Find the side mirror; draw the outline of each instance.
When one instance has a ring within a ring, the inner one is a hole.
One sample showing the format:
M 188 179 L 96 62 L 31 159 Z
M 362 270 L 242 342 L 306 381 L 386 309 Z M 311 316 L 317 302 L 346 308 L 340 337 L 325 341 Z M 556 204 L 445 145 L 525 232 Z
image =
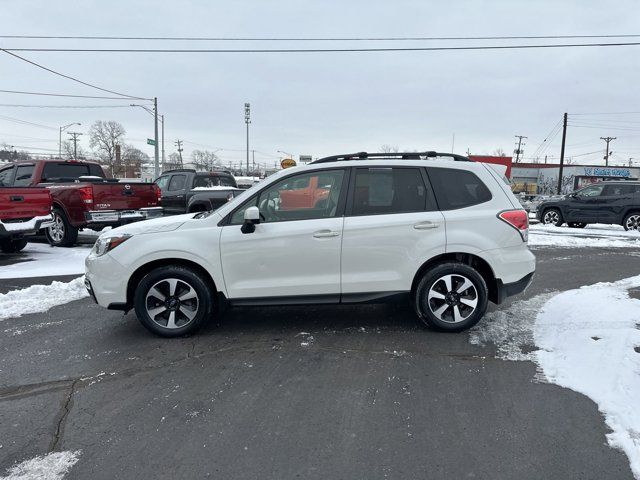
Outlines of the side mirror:
M 241 231 L 243 234 L 252 233 L 255 231 L 255 225 L 260 223 L 260 213 L 258 207 L 253 206 L 246 209 L 244 213 L 244 222 L 241 228 Z

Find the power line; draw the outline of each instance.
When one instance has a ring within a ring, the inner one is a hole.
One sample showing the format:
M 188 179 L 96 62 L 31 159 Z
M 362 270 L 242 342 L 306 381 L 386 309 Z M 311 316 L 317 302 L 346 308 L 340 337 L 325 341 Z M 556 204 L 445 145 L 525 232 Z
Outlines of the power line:
M 49 126 L 41 124 L 31 122 L 15 118 L 2 115 L 0 115 L 0 119 L 8 121 L 15 123 L 24 124 L 46 129 L 55 130 L 56 130 L 56 128 Z
M 145 98 L 144 98 L 121 93 L 100 87 L 83 81 L 76 78 L 56 71 L 32 61 L 26 58 L 11 52 L 1 47 L 0 50 L 18 59 L 51 73 L 78 83 L 87 86 L 104 92 L 113 94 L 132 99 L 143 100 L 150 100 Z
M 453 41 L 462 40 L 514 40 L 537 39 L 568 39 L 591 38 L 633 38 L 640 37 L 640 34 L 616 34 L 606 35 L 543 35 L 521 36 L 479 36 L 457 37 L 452 36 L 434 37 L 417 36 L 399 37 L 229 37 L 165 36 L 145 37 L 123 36 L 56 36 L 34 35 L 0 35 L 0 38 L 13 39 L 43 39 L 66 40 L 131 40 L 174 41 L 289 41 L 432 41 L 449 40 Z
M 0 90 L 0 93 L 22 94 L 27 95 L 52 96 L 55 97 L 83 98 L 96 99 L 101 99 L 118 100 L 122 101 L 124 99 L 121 97 L 95 96 L 84 95 L 66 94 L 53 93 L 37 92 L 21 91 L 15 90 Z
M 541 44 L 507 45 L 459 46 L 427 47 L 397 47 L 343 48 L 320 48 L 298 49 L 294 48 L 278 49 L 144 49 L 122 48 L 106 48 L 102 49 L 90 48 L 4 48 L 5 51 L 54 52 L 79 53 L 337 53 L 392 52 L 441 51 L 502 50 L 558 48 L 593 47 L 606 47 L 639 46 L 640 42 L 618 42 L 616 43 L 584 43 L 562 44 Z
M 65 109 L 78 108 L 94 109 L 105 108 L 129 108 L 132 106 L 130 104 L 122 105 L 44 105 L 22 104 L 0 104 L 0 107 L 14 107 L 37 108 L 61 108 Z M 153 104 L 148 104 L 151 106 Z

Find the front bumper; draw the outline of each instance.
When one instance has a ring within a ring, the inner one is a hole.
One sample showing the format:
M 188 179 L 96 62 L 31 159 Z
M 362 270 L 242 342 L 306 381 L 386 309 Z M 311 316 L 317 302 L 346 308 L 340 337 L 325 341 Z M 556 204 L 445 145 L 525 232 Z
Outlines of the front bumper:
M 91 211 L 85 212 L 85 219 L 88 225 L 95 224 L 122 225 L 138 221 L 162 217 L 163 215 L 163 207 L 149 207 L 136 210 L 107 210 Z
M 500 304 L 508 297 L 516 295 L 521 293 L 525 291 L 530 285 L 534 276 L 535 272 L 531 272 L 519 280 L 511 283 L 504 284 L 501 280 L 497 279 L 497 293 L 496 304 Z
M 87 257 L 85 261 L 85 286 L 89 293 L 96 303 L 103 307 L 108 308 L 110 304 L 126 303 L 128 279 L 131 273 L 112 257 L 108 253 L 101 256 L 97 256 L 92 252 Z
M 0 238 L 34 234 L 38 232 L 40 229 L 50 227 L 53 223 L 52 214 L 41 216 L 37 216 L 25 221 L 10 223 L 4 223 L 0 220 Z

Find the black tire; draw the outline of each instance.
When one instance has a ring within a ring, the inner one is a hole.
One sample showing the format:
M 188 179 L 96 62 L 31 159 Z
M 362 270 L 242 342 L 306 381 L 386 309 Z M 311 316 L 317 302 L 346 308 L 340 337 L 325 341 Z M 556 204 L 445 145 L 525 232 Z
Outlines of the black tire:
M 571 228 L 585 228 L 587 225 L 587 223 L 579 222 L 569 222 L 568 225 Z
M 52 212 L 54 224 L 50 227 L 45 229 L 45 235 L 50 245 L 58 247 L 71 247 L 76 243 L 78 235 L 78 229 L 70 224 L 65 213 L 62 209 L 55 207 Z
M 627 214 L 624 219 L 622 225 L 626 231 L 632 230 L 636 230 L 636 231 L 640 230 L 640 212 L 632 212 Z
M 4 253 L 16 253 L 24 249 L 28 243 L 26 239 L 5 239 L 0 241 L 0 250 Z
M 452 263 L 443 263 L 429 269 L 423 276 L 416 288 L 414 306 L 418 317 L 429 327 L 448 332 L 459 332 L 473 327 L 485 314 L 488 301 L 488 291 L 486 283 L 482 276 L 473 268 L 465 264 L 450 262 Z M 451 290 L 447 292 L 448 286 L 444 278 L 450 276 L 450 282 Z M 443 298 L 436 297 L 430 298 L 431 291 L 435 294 L 440 294 Z M 472 284 L 461 291 L 467 280 Z M 476 300 L 474 308 L 468 304 Z M 457 310 L 459 317 L 458 321 L 454 318 Z M 444 307 L 444 312 L 436 313 Z
M 137 317 L 144 327 L 155 334 L 164 337 L 178 337 L 193 333 L 203 326 L 212 316 L 214 311 L 214 293 L 202 275 L 188 268 L 180 266 L 168 266 L 157 268 L 148 273 L 139 283 L 134 293 L 134 306 Z M 178 298 L 188 296 L 195 292 L 195 298 L 183 299 Z M 170 289 L 175 279 L 175 285 L 173 295 Z M 151 293 L 155 286 L 155 293 Z M 171 322 L 173 313 L 173 327 Z
M 541 223 L 547 225 L 552 224 L 558 227 L 562 226 L 564 222 L 561 211 L 556 208 L 549 208 L 544 210 L 543 214 L 541 216 Z

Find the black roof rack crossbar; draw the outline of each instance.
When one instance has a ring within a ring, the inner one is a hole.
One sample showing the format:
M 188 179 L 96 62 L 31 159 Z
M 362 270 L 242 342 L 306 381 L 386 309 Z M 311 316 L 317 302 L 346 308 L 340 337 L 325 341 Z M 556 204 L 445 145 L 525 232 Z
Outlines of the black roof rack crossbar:
M 456 161 L 463 161 L 467 162 L 472 161 L 467 157 L 451 153 L 444 153 L 432 151 L 426 151 L 424 152 L 407 152 L 385 153 L 375 153 L 361 152 L 346 154 L 335 155 L 321 158 L 312 162 L 312 164 L 327 163 L 341 161 L 357 160 L 376 159 L 387 159 L 391 160 L 414 159 L 416 160 L 424 158 L 444 157 L 450 157 Z

